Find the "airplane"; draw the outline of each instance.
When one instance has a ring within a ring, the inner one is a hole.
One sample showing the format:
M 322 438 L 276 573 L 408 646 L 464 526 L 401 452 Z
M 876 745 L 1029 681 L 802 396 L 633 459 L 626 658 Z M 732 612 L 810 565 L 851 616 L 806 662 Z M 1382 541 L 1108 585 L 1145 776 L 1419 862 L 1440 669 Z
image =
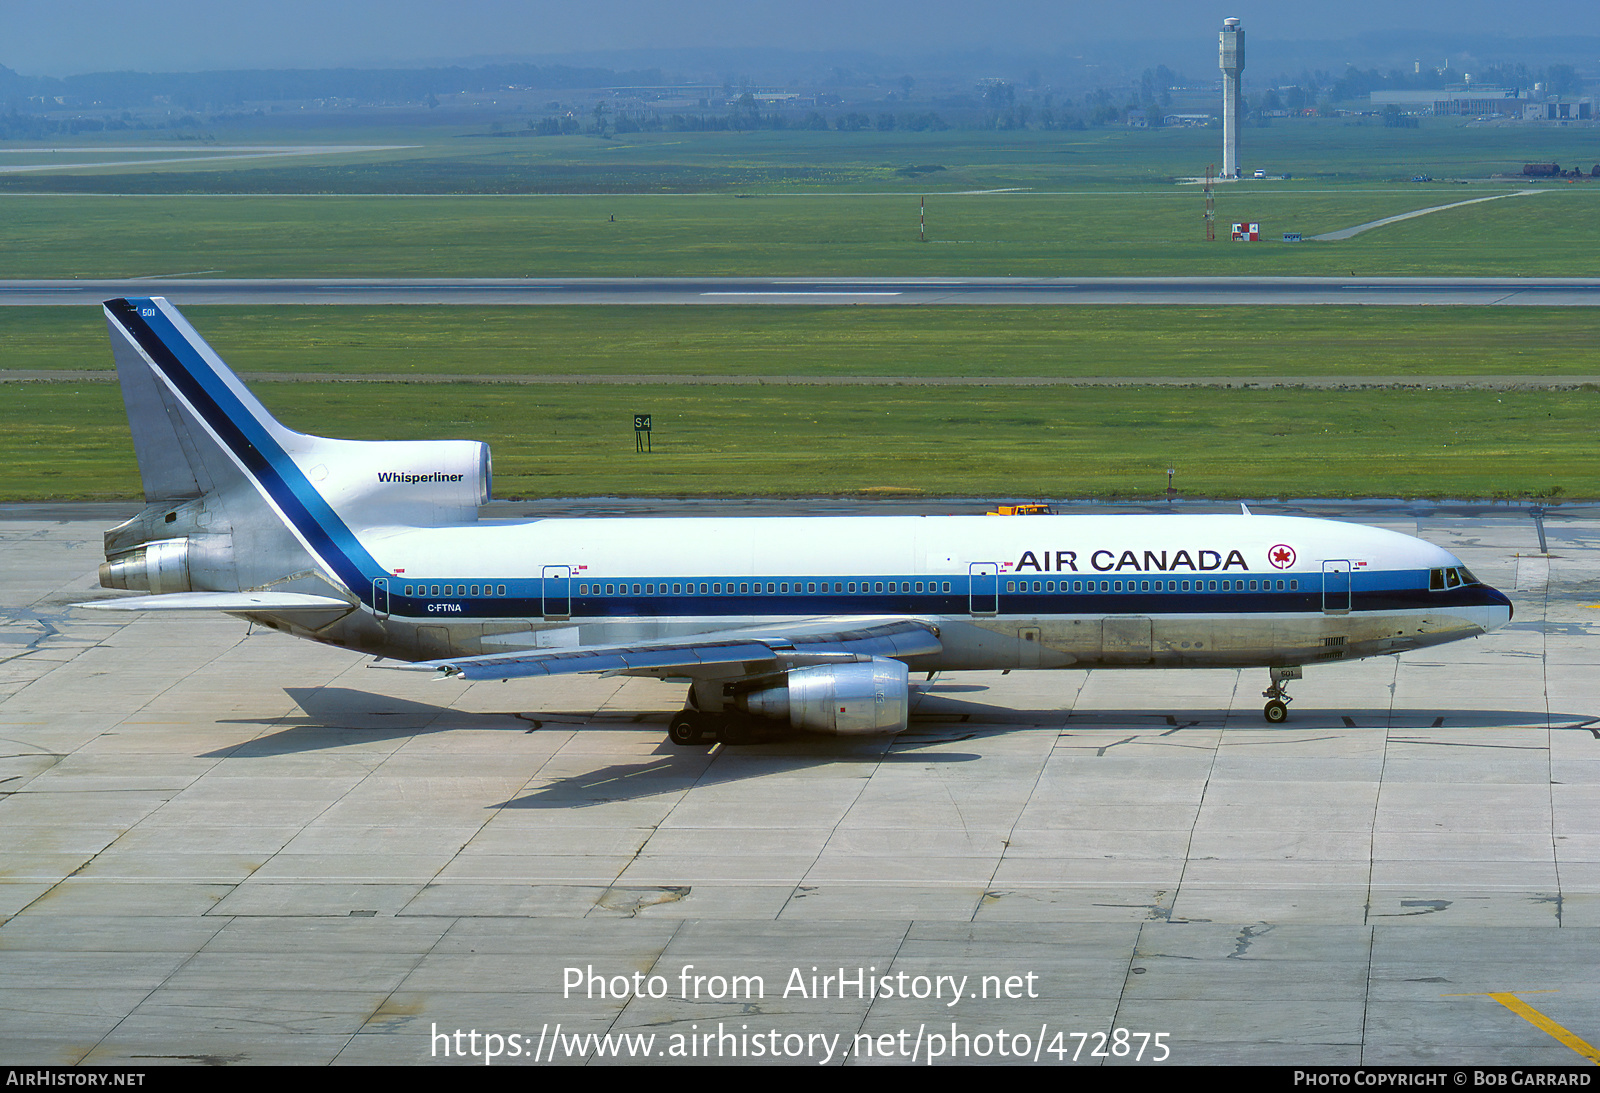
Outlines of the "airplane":
M 159 297 L 110 299 L 104 307 L 147 504 L 136 516 L 105 533 L 101 586 L 147 594 L 80 605 L 128 611 L 220 611 L 283 632 L 468 681 L 598 672 L 688 683 L 685 707 L 669 724 L 672 743 L 736 742 L 761 725 L 840 735 L 900 733 L 908 726 L 911 672 L 1120 668 L 1265 668 L 1264 719 L 1281 724 L 1304 666 L 1392 654 L 1486 634 L 1510 622 L 1512 603 L 1442 548 L 1402 533 L 1328 520 L 1252 515 L 1064 515 L 480 520 L 493 480 L 488 445 L 462 440 L 364 442 L 304 435 L 279 424 L 169 301 Z

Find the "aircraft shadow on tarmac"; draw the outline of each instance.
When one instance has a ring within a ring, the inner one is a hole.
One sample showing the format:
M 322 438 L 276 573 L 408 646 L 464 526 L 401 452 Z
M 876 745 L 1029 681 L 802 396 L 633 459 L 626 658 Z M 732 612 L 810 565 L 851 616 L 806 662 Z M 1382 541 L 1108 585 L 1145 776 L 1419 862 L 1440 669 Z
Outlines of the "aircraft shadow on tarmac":
M 1285 733 L 1311 728 L 1517 728 L 1586 729 L 1600 739 L 1600 716 L 1535 710 L 1340 708 L 1295 707 L 1287 724 L 1267 725 L 1254 709 L 1232 711 L 1216 707 L 1154 710 L 1023 708 L 1012 703 L 992 704 L 952 696 L 990 692 L 986 686 L 939 684 L 935 688 L 914 689 L 909 731 L 899 737 L 864 738 L 883 742 L 913 738 L 946 728 L 985 734 L 1025 728 L 1248 728 Z M 295 687 L 284 689 L 302 713 L 251 719 L 227 719 L 218 723 L 278 725 L 286 731 L 254 741 L 284 740 L 272 753 L 463 729 L 532 732 L 544 728 L 629 729 L 670 719 L 666 711 L 571 710 L 475 712 L 343 687 Z M 817 741 L 837 744 L 840 739 L 777 728 L 760 730 L 752 738 L 758 741 Z M 283 739 L 291 733 L 301 748 Z M 325 734 L 352 733 L 349 737 Z
M 464 729 L 480 730 L 533 731 L 529 721 L 514 713 L 475 713 L 438 705 L 342 687 L 293 687 L 284 689 L 300 712 L 276 716 L 220 720 L 219 724 L 277 726 L 281 731 L 204 754 L 208 758 L 253 758 L 320 750 Z
M 1244 729 L 1290 735 L 1297 731 L 1334 728 L 1377 729 L 1476 729 L 1495 728 L 1586 729 L 1600 739 L 1600 718 L 1585 714 L 1548 712 L 1541 708 L 1532 710 L 1341 708 L 1294 706 L 1287 723 L 1268 724 L 1254 705 L 1232 710 L 1220 707 L 1172 708 L 1165 711 L 1114 709 L 1025 709 L 1010 705 L 992 705 L 952 695 L 988 691 L 987 686 L 939 684 L 914 696 L 910 731 L 943 723 L 971 724 L 978 731 L 1005 731 L 1020 725 L 1083 729 L 1134 729 L 1211 728 Z
M 954 697 L 989 690 L 981 685 L 941 684 L 916 694 L 909 729 L 900 736 L 841 738 L 795 732 L 781 726 L 753 734 L 745 745 L 679 748 L 663 739 L 654 756 L 642 762 L 613 763 L 561 778 L 486 808 L 579 808 L 798 771 L 826 764 L 963 763 L 981 760 L 979 752 L 925 750 L 1022 730 L 1057 729 L 1065 739 L 1081 735 L 1082 747 L 1101 750 L 1128 744 L 1181 744 L 1184 730 L 1251 730 L 1254 744 L 1307 742 L 1330 730 L 1367 729 L 1419 730 L 1432 736 L 1403 742 L 1426 745 L 1538 750 L 1542 745 L 1483 740 L 1439 738 L 1440 731 L 1506 728 L 1546 728 L 1587 732 L 1600 741 L 1600 717 L 1526 710 L 1391 711 L 1387 709 L 1297 710 L 1288 725 L 1267 725 L 1255 713 L 1214 709 L 1177 711 L 1024 709 Z M 478 713 L 341 687 L 286 688 L 302 714 L 256 719 L 236 719 L 221 723 L 272 725 L 280 730 L 242 744 L 204 753 L 207 758 L 250 759 L 351 746 L 457 730 L 534 732 L 542 729 L 629 730 L 666 725 L 664 711 L 562 711 Z M 1109 732 L 1133 735 L 1114 741 L 1100 734 Z

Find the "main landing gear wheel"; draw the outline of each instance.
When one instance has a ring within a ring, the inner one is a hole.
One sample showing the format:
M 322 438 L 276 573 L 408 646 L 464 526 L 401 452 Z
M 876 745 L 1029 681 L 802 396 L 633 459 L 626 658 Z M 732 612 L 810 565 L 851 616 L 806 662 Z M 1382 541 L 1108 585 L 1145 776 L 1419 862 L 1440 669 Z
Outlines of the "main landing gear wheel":
M 704 743 L 708 734 L 714 735 L 719 742 L 726 744 L 739 744 L 748 742 L 751 736 L 752 725 L 746 720 L 736 716 L 710 714 L 686 709 L 674 716 L 669 724 L 668 737 L 674 745 L 689 746 Z
M 669 725 L 668 737 L 674 745 L 687 746 L 703 742 L 703 715 L 686 710 L 674 716 Z

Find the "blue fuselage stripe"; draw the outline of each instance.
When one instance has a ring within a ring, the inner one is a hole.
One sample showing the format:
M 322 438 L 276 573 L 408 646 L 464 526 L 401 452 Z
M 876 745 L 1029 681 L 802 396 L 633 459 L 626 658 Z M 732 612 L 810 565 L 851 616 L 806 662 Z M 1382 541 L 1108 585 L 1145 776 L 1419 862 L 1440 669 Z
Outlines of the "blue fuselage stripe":
M 578 619 L 870 615 L 959 616 L 973 614 L 974 601 L 982 601 L 979 613 L 1013 616 L 1192 615 L 1322 614 L 1327 607 L 1343 608 L 1343 594 L 1325 602 L 1321 586 L 1299 591 L 1107 592 L 999 592 L 996 612 L 982 609 L 997 599 L 992 592 L 976 591 L 965 575 L 951 577 L 951 592 L 783 593 L 633 594 L 632 586 L 755 585 L 753 580 L 631 578 L 612 582 L 616 594 L 576 594 L 577 581 L 535 578 L 463 580 L 455 577 L 424 581 L 395 577 L 390 580 L 389 612 L 397 615 L 429 619 L 531 617 L 550 613 Z M 1349 597 L 1350 613 L 1376 613 L 1503 605 L 1503 595 L 1486 585 L 1465 585 L 1449 590 L 1428 590 L 1429 570 L 1361 573 Z M 475 584 L 485 594 L 405 595 L 404 588 L 465 590 Z M 604 588 L 607 582 L 587 580 L 588 588 Z M 1316 583 L 1314 573 L 1302 583 Z M 503 586 L 505 595 L 490 593 Z

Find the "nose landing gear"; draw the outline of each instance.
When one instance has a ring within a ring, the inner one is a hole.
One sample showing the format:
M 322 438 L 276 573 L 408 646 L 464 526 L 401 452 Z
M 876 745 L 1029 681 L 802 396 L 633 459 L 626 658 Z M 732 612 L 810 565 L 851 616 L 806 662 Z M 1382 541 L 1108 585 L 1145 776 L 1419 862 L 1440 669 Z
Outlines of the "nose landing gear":
M 1297 666 L 1269 668 L 1270 682 L 1268 689 L 1261 693 L 1268 700 L 1264 707 L 1263 713 L 1266 720 L 1273 724 L 1280 724 L 1286 721 L 1288 716 L 1288 705 L 1292 700 L 1287 691 L 1287 681 L 1302 678 L 1302 669 Z

